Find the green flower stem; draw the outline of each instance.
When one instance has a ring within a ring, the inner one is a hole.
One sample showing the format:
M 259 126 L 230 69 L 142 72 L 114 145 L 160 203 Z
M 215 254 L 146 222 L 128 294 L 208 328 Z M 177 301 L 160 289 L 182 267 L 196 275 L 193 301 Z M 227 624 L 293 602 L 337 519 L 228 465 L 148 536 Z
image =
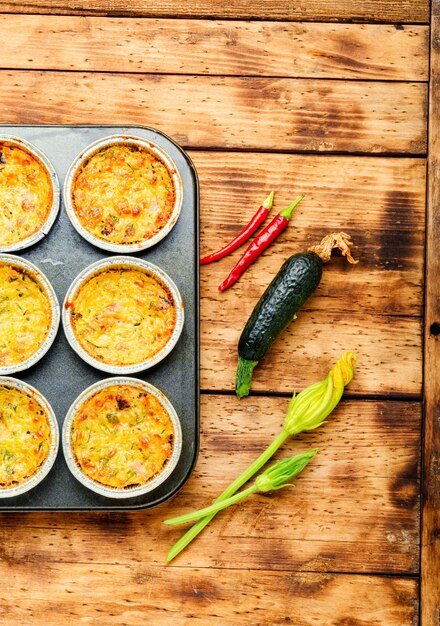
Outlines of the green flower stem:
M 254 484 L 248 488 L 221 502 L 216 502 L 209 506 L 183 515 L 166 520 L 164 523 L 171 526 L 182 524 L 200 519 L 200 518 L 211 514 L 215 514 L 221 510 L 238 503 L 243 499 L 254 493 L 258 490 L 256 485 Z
M 282 432 L 278 436 L 258 458 L 223 492 L 216 502 L 222 502 L 236 493 L 273 455 L 284 442 L 291 436 L 318 428 L 330 414 L 340 401 L 345 387 L 352 379 L 357 358 L 353 352 L 346 352 L 340 358 L 324 380 L 312 385 L 293 397 L 290 403 Z M 178 542 L 172 547 L 167 556 L 168 562 L 173 559 L 198 535 L 213 518 L 216 513 L 211 513 L 197 521 Z
M 185 514 L 164 521 L 167 525 L 175 525 L 196 520 L 208 515 L 216 513 L 230 506 L 239 502 L 248 496 L 256 492 L 263 493 L 280 489 L 292 485 L 288 482 L 296 477 L 307 465 L 317 452 L 317 448 L 307 452 L 285 459 L 276 462 L 257 476 L 253 484 L 246 489 L 220 502 L 215 503 L 210 506 Z
M 232 496 L 258 471 L 263 467 L 290 435 L 283 429 L 277 437 L 255 461 L 236 479 L 235 479 L 217 499 L 216 502 L 222 502 Z M 167 561 L 169 562 L 175 558 L 212 520 L 216 513 L 213 513 L 201 519 L 192 526 L 174 545 L 169 551 L 167 555 Z

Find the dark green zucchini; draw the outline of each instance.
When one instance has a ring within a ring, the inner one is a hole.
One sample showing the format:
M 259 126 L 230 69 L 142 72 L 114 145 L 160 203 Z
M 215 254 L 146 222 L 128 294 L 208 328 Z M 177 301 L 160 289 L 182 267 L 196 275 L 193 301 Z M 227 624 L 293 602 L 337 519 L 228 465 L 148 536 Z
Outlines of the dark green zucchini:
M 236 393 L 239 398 L 248 395 L 250 390 L 253 369 L 281 333 L 296 316 L 298 312 L 319 285 L 322 275 L 323 263 L 330 259 L 332 249 L 338 247 L 350 262 L 355 262 L 350 255 L 350 238 L 344 233 L 332 234 L 323 239 L 320 244 L 303 253 L 297 253 L 285 261 L 278 273 L 266 289 L 253 311 L 244 328 L 239 341 L 238 350 L 239 359 L 236 375 Z

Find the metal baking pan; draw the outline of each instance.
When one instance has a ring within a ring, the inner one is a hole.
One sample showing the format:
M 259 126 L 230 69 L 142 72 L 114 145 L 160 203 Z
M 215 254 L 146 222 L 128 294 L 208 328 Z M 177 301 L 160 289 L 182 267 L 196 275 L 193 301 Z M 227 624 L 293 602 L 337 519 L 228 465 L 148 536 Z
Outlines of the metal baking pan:
M 71 474 L 60 451 L 51 472 L 41 483 L 28 493 L 2 501 L 0 511 L 117 511 L 149 508 L 162 503 L 178 492 L 188 479 L 197 458 L 199 443 L 199 192 L 197 173 L 189 157 L 173 140 L 157 130 L 142 126 L 114 126 L 58 125 L 50 126 L 0 125 L 0 133 L 13 135 L 29 141 L 42 151 L 53 164 L 62 186 L 69 167 L 77 155 L 94 141 L 112 134 L 133 135 L 146 138 L 164 149 L 173 159 L 180 173 L 183 184 L 183 205 L 179 219 L 170 233 L 155 246 L 134 255 L 153 263 L 168 273 L 180 291 L 185 305 L 185 322 L 182 334 L 175 348 L 166 358 L 153 368 L 133 375 L 158 387 L 171 401 L 180 419 L 182 430 L 182 451 L 178 465 L 169 478 L 155 490 L 138 497 L 114 500 L 94 493 L 79 483 Z M 61 431 L 64 419 L 71 404 L 85 388 L 109 376 L 84 362 L 70 347 L 61 328 L 50 350 L 37 364 L 14 376 L 37 388 L 47 399 L 54 409 Z M 88 243 L 72 226 L 62 205 L 54 226 L 46 236 L 33 246 L 16 254 L 34 263 L 47 277 L 53 286 L 60 302 L 63 302 L 67 289 L 75 277 L 90 264 L 113 255 Z

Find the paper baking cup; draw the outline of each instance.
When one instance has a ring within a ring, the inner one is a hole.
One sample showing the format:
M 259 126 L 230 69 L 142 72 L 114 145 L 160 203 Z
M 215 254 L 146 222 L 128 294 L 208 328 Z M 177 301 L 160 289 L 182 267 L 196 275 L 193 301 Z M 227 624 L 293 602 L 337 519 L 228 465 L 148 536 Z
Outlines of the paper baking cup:
M 179 172 L 173 160 L 164 149 L 146 139 L 130 135 L 112 135 L 95 141 L 76 157 L 69 169 L 65 180 L 63 194 L 65 207 L 71 223 L 81 236 L 94 245 L 105 250 L 117 253 L 128 253 L 137 252 L 152 247 L 160 241 L 171 231 L 178 219 L 182 208 L 183 192 L 183 183 Z M 175 189 L 175 201 L 172 213 L 168 221 L 160 231 L 147 240 L 135 243 L 119 244 L 108 242 L 93 235 L 81 224 L 77 216 L 73 200 L 72 189 L 77 172 L 88 160 L 92 156 L 103 148 L 117 144 L 135 145 L 144 148 L 164 163 L 170 173 Z
M 34 244 L 47 235 L 53 225 L 59 210 L 60 202 L 60 188 L 58 178 L 55 170 L 52 164 L 45 154 L 33 145 L 25 140 L 14 136 L 0 134 L 0 143 L 5 143 L 19 147 L 32 154 L 45 167 L 50 179 L 52 188 L 52 204 L 47 218 L 38 231 L 23 240 L 4 246 L 0 245 L 0 252 L 9 252 L 21 250 Z
M 6 366 L 0 365 L 0 375 L 5 375 L 12 374 L 27 369 L 36 363 L 44 356 L 51 346 L 56 336 L 58 330 L 60 319 L 60 307 L 54 290 L 51 284 L 42 271 L 29 261 L 17 256 L 9 254 L 0 254 L 0 263 L 4 263 L 24 269 L 36 277 L 40 285 L 44 288 L 45 292 L 49 299 L 51 307 L 52 317 L 50 328 L 47 336 L 44 342 L 36 352 L 24 361 L 14 364 Z
M 145 381 L 128 377 L 115 377 L 96 382 L 81 393 L 71 406 L 66 416 L 63 427 L 62 438 L 63 451 L 68 468 L 77 480 L 92 491 L 109 498 L 129 498 L 146 494 L 159 486 L 171 475 L 179 460 L 182 448 L 182 435 L 180 421 L 174 408 L 166 396 L 158 389 Z M 141 486 L 129 487 L 121 489 L 106 486 L 85 475 L 73 455 L 71 447 L 71 432 L 74 417 L 85 401 L 98 392 L 107 387 L 115 385 L 129 385 L 139 388 L 155 397 L 162 405 L 169 415 L 174 427 L 174 434 L 173 449 L 171 457 L 162 471 L 150 481 Z
M 66 295 L 62 309 L 62 321 L 65 334 L 70 345 L 84 361 L 96 368 L 109 373 L 127 375 L 149 369 L 164 359 L 174 348 L 182 332 L 184 321 L 184 304 L 177 286 L 165 272 L 153 264 L 143 260 L 130 257 L 114 256 L 94 263 L 83 270 L 75 279 L 70 286 Z M 167 344 L 158 352 L 150 358 L 139 363 L 128 365 L 121 365 L 107 364 L 94 358 L 82 347 L 75 334 L 72 324 L 71 316 L 72 312 L 69 303 L 73 302 L 79 288 L 92 276 L 113 267 L 125 267 L 141 269 L 155 277 L 167 287 L 172 295 L 176 310 L 176 322 L 174 330 Z
M 15 388 L 24 392 L 32 396 L 40 405 L 44 409 L 49 421 L 51 433 L 51 445 L 46 459 L 37 471 L 30 477 L 18 485 L 10 488 L 0 488 L 0 498 L 8 498 L 18 496 L 32 489 L 42 481 L 47 475 L 51 469 L 55 461 L 59 446 L 59 431 L 57 421 L 51 405 L 39 391 L 30 385 L 20 380 L 10 377 L 6 377 L 0 376 L 0 386 L 6 386 Z

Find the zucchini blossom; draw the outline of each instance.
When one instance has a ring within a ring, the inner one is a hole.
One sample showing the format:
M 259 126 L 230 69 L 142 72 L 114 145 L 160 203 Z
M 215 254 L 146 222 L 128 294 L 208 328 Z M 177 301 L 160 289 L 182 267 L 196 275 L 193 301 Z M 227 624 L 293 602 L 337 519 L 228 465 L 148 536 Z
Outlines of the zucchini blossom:
M 284 430 L 290 435 L 295 435 L 303 431 L 309 431 L 319 427 L 339 403 L 345 387 L 352 379 L 357 358 L 353 352 L 346 352 L 340 358 L 324 380 L 308 387 L 291 399 L 284 425 Z

